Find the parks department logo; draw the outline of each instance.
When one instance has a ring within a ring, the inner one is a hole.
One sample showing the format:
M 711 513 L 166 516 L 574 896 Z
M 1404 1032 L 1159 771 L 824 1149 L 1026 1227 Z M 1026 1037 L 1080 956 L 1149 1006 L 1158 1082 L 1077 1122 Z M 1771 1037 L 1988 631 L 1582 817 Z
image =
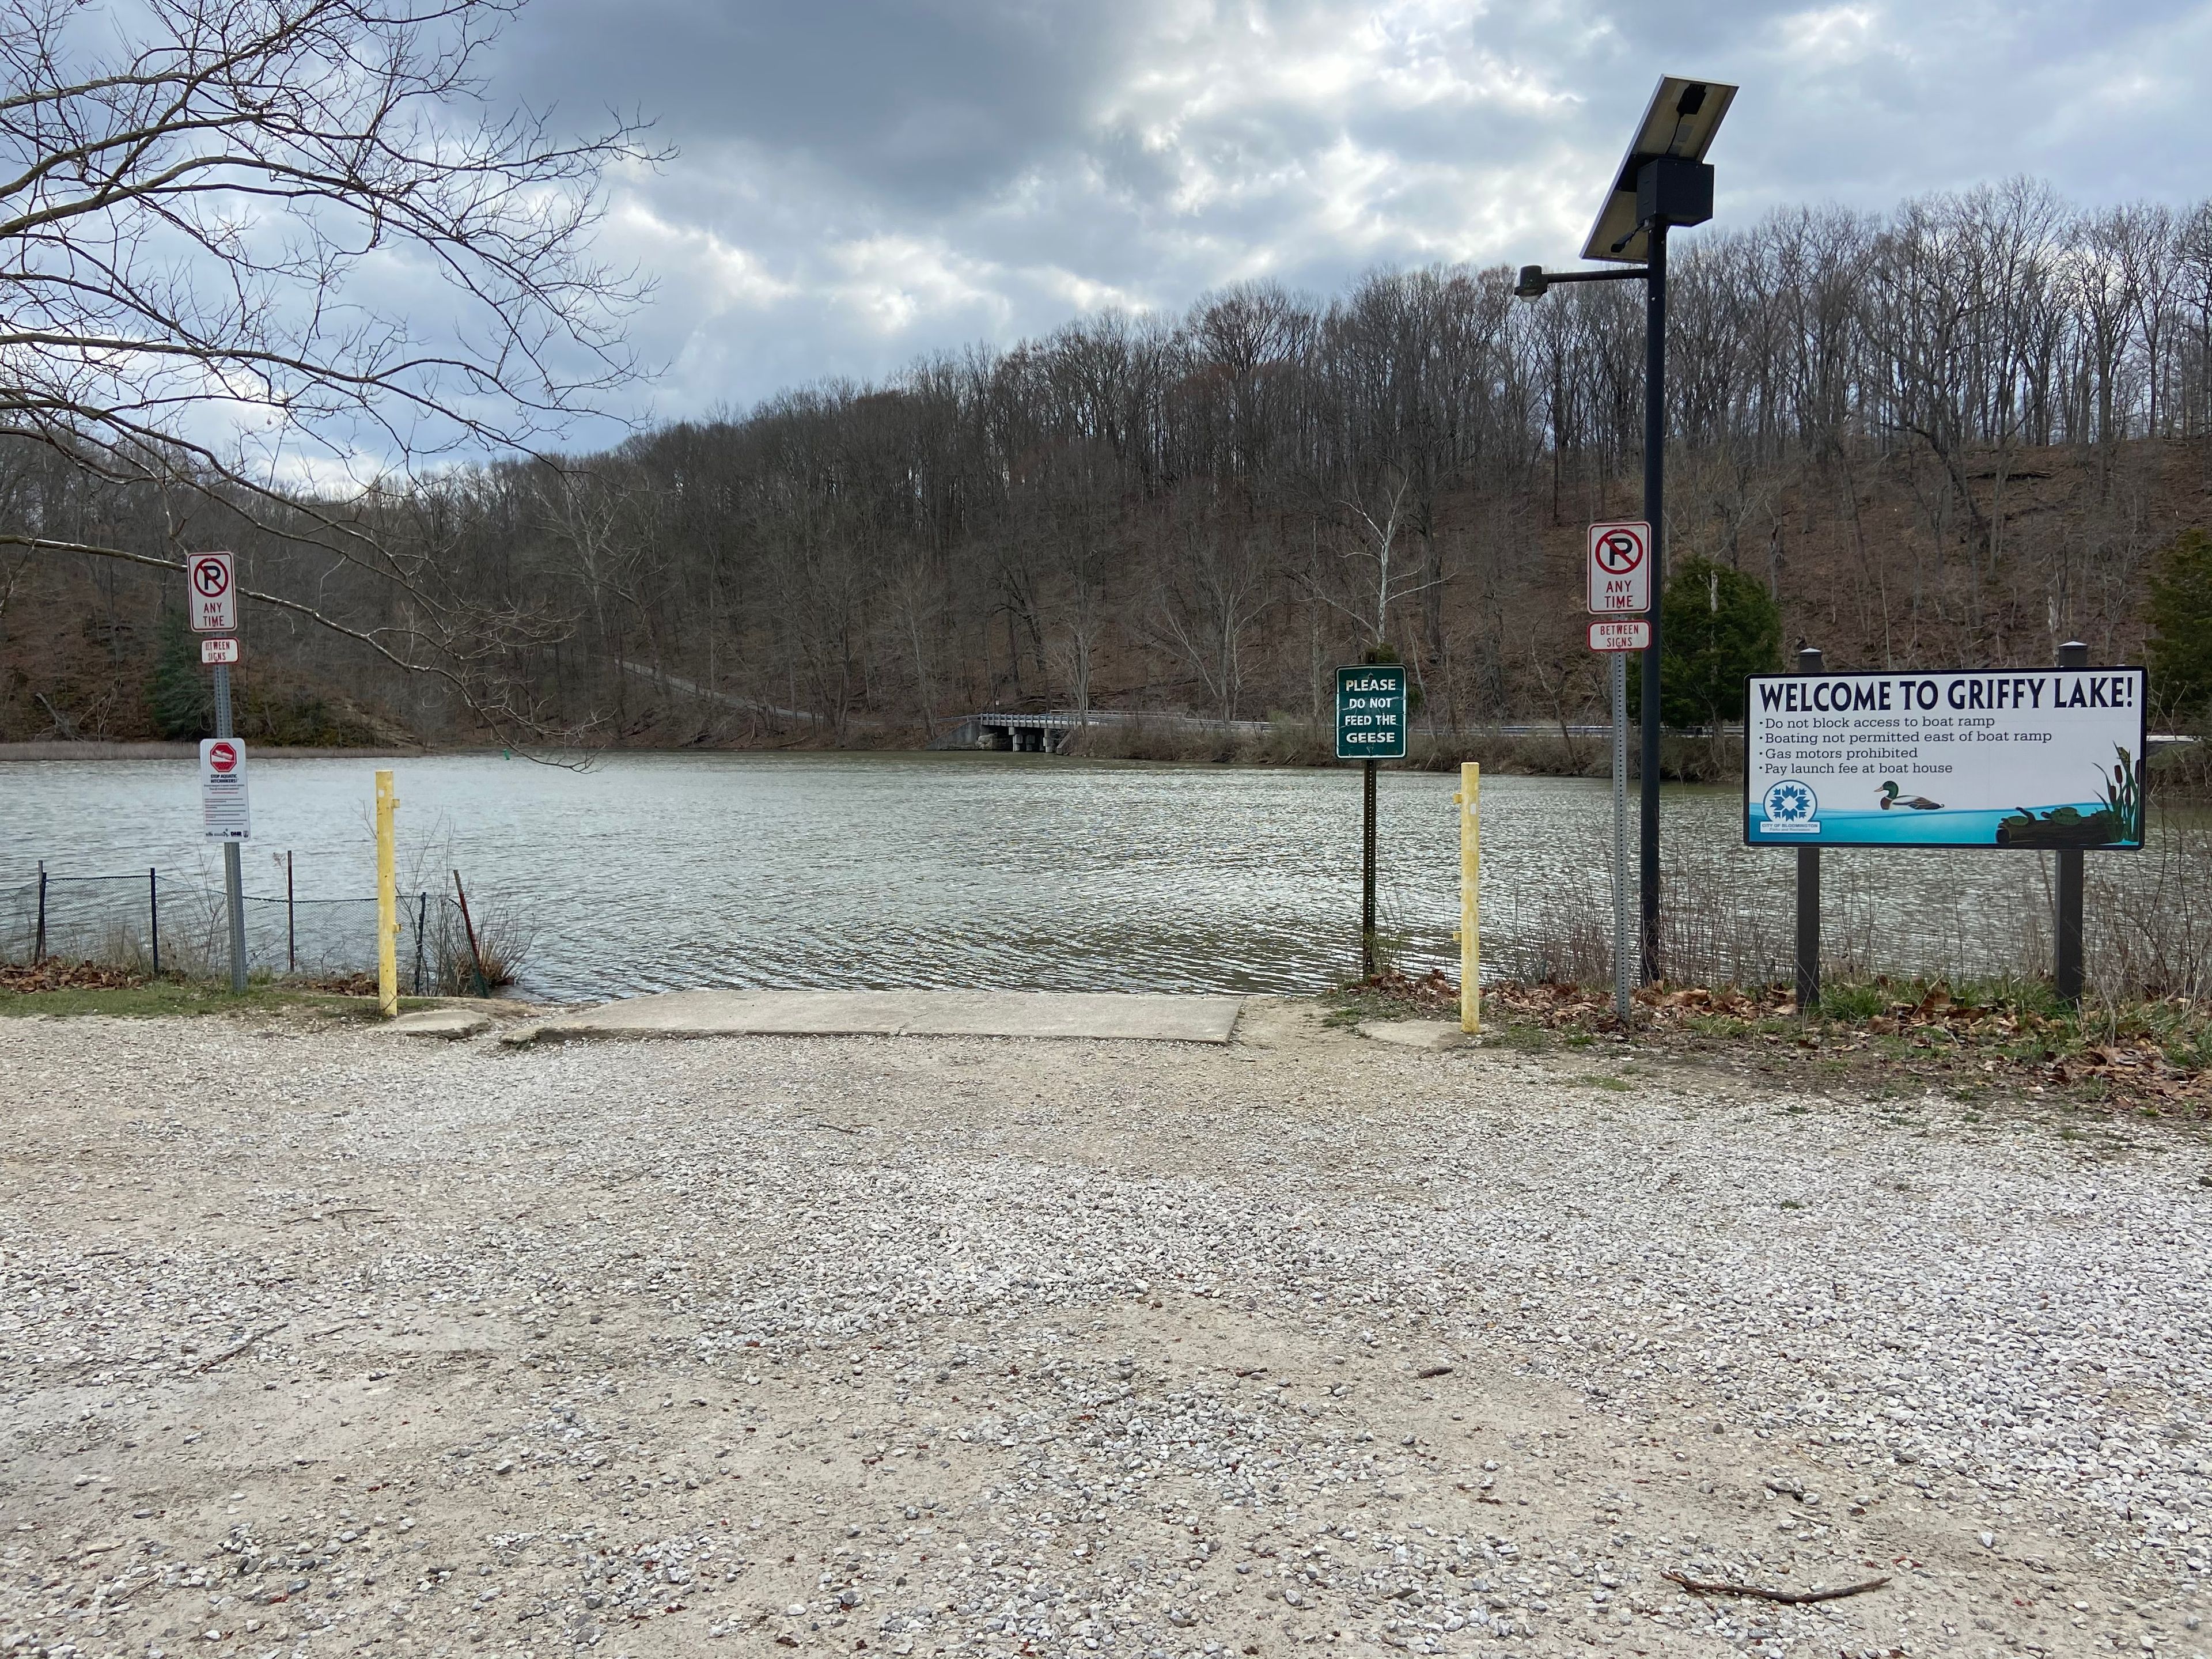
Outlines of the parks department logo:
M 1764 799 L 1765 828 L 1771 834 L 1817 834 L 1820 827 L 1817 818 L 1818 798 L 1810 785 L 1794 778 L 1782 780 L 1770 787 Z

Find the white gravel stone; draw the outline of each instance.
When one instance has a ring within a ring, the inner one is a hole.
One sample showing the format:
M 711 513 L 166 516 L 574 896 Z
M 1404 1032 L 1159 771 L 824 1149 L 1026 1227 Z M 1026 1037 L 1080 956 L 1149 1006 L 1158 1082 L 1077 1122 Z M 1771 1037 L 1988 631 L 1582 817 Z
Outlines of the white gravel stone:
M 2197 1158 L 2179 1132 L 1930 1103 L 1838 1104 L 1626 1056 L 1393 1049 L 1279 1004 L 1249 1012 L 1228 1048 L 852 1037 L 534 1048 L 403 1045 L 285 1019 L 0 1022 L 0 1091 L 11 1130 L 0 1190 L 0 1641 L 65 1656 L 168 1651 L 210 1628 L 242 1652 L 678 1651 L 710 1638 L 733 1651 L 1170 1655 L 1258 1652 L 1927 1654 L 2197 1652 L 2211 1497 L 2204 1418 L 2212 1339 Z M 1795 1589 L 1890 1578 L 1872 1593 L 1796 1607 L 1689 1592 L 1667 1574 Z

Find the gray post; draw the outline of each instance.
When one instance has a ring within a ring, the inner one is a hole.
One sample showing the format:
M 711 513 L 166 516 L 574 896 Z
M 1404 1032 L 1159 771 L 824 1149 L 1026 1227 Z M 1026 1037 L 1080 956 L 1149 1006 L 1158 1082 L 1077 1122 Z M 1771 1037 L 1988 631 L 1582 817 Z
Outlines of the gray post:
M 1800 1015 L 1808 1015 L 1817 1010 L 1820 999 L 1820 854 L 1818 847 L 1808 846 L 1796 848 L 1796 937 L 1795 990 Z M 1798 650 L 1797 672 L 1814 676 L 1824 671 L 1824 655 L 1819 648 L 1807 647 Z
M 149 933 L 153 977 L 159 978 L 161 974 L 161 961 L 158 907 L 158 867 L 149 867 Z
M 39 860 L 36 933 L 33 957 L 33 967 L 41 964 L 45 959 L 47 929 L 48 878 L 44 860 Z
M 1644 425 L 1644 515 L 1650 528 L 1650 646 L 1644 654 L 1641 684 L 1640 872 L 1642 980 L 1650 984 L 1660 978 L 1660 813 L 1661 664 L 1664 575 L 1663 471 L 1666 433 L 1665 365 L 1667 222 L 1657 218 L 1648 228 L 1646 403 Z
M 1376 936 L 1376 762 L 1370 758 L 1364 763 L 1363 896 L 1362 918 L 1362 977 L 1371 979 L 1379 972 Z
M 1613 957 L 1614 1012 L 1624 1024 L 1630 1019 L 1632 1008 L 1632 934 L 1630 919 L 1628 828 L 1626 795 L 1627 742 L 1626 653 L 1608 652 L 1612 720 Z
M 244 994 L 247 982 L 240 852 L 235 841 L 223 844 L 231 988 L 234 994 Z M 234 737 L 228 665 L 218 663 L 214 669 L 216 738 Z
M 2054 923 L 2054 965 L 2057 994 L 2063 1003 L 2078 1007 L 2083 987 L 2084 877 L 2084 853 L 2077 848 L 2057 852 L 2057 884 Z M 2059 646 L 2057 665 L 2063 669 L 2078 669 L 2088 666 L 2088 646 L 2084 642 L 2073 640 Z

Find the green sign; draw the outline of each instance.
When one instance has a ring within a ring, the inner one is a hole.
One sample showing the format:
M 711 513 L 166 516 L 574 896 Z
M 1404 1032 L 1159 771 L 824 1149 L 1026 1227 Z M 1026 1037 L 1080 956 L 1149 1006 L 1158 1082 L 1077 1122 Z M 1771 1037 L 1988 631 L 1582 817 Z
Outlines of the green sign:
M 1339 667 L 1336 672 L 1336 757 L 1340 759 L 1374 760 L 1403 758 L 1407 752 L 1407 669 L 1400 664 Z

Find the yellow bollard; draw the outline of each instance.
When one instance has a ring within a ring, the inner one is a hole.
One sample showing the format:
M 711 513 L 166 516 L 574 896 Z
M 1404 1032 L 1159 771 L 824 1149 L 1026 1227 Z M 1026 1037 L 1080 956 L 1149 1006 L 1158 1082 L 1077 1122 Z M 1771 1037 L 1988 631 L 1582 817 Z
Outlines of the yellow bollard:
M 1462 879 L 1462 913 L 1460 927 L 1462 1031 L 1472 1034 L 1480 1032 L 1480 937 L 1479 921 L 1480 854 L 1479 764 L 1471 762 L 1462 764 L 1462 791 L 1453 798 L 1461 807 Z
M 399 929 L 396 897 L 394 812 L 398 804 L 392 771 L 381 769 L 375 772 L 375 821 L 377 841 L 377 895 L 378 962 L 380 1012 L 385 1018 L 395 1018 L 398 1012 L 396 941 Z

